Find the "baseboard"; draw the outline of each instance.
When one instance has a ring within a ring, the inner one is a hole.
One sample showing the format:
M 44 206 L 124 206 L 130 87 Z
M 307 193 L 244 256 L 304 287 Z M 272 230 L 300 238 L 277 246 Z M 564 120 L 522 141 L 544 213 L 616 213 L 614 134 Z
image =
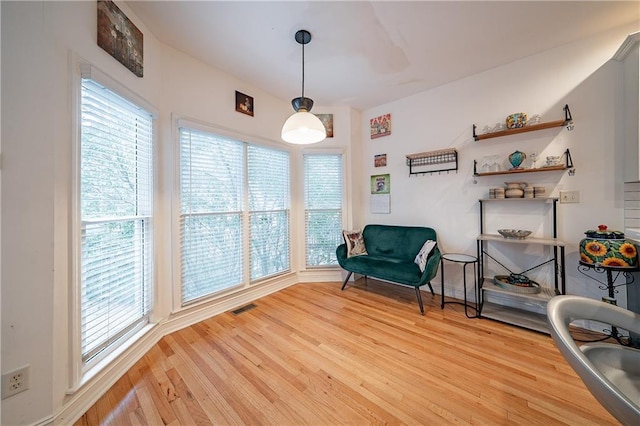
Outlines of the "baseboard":
M 177 314 L 169 318 L 163 325 L 163 336 L 187 327 L 211 317 L 236 308 L 283 289 L 298 283 L 298 278 L 293 274 L 283 279 L 281 278 L 270 283 L 262 284 L 228 296 L 217 301 L 213 304 L 209 304 Z
M 319 269 L 310 269 L 302 271 L 298 273 L 299 282 L 306 282 L 304 283 L 313 282 L 342 282 L 346 276 L 346 271 L 337 268 L 325 269 L 317 268 Z
M 190 310 L 185 310 L 156 325 L 139 340 L 134 343 L 115 360 L 98 373 L 66 400 L 56 414 L 36 423 L 37 426 L 48 426 L 52 424 L 73 424 L 92 406 L 140 359 L 164 336 L 171 333 L 227 311 L 241 306 L 295 284 L 299 281 L 295 273 L 291 275 L 258 285 Z
M 49 416 L 47 417 L 42 419 L 34 423 L 33 422 L 33 426 L 50 426 L 54 425 L 54 418 L 53 416 Z

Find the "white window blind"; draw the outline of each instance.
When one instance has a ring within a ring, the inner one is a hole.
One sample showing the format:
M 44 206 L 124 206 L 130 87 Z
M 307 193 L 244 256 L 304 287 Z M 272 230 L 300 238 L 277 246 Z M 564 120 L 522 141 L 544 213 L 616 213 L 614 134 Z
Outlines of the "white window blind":
M 289 152 L 278 150 L 253 145 L 249 145 L 247 149 L 249 208 L 250 212 L 250 242 L 251 264 L 251 281 L 288 271 L 290 267 L 289 244 L 289 215 L 290 207 Z
M 342 243 L 342 211 L 343 189 L 342 154 L 312 154 L 303 155 L 304 171 L 305 220 L 306 252 L 306 266 L 325 266 L 338 264 L 335 252 L 338 245 Z
M 243 283 L 243 224 L 242 215 L 244 200 L 244 148 L 243 143 L 181 126 L 179 133 L 180 141 L 180 212 L 181 266 L 181 298 L 184 305 L 206 296 L 239 285 Z
M 111 350 L 119 338 L 147 324 L 152 304 L 152 222 L 153 192 L 152 115 L 91 79 L 82 79 L 81 96 L 80 200 L 80 232 L 81 340 L 82 358 L 85 363 Z

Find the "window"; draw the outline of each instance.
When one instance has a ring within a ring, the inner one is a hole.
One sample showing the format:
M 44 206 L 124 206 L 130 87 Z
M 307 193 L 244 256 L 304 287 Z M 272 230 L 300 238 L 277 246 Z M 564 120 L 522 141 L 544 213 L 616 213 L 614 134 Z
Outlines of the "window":
M 82 361 L 86 363 L 107 353 L 114 347 L 113 343 L 128 333 L 138 329 L 147 323 L 152 308 L 152 220 L 153 194 L 152 115 L 92 79 L 82 79 L 81 87 L 80 160 L 79 170 L 80 194 L 80 261 L 81 347 Z
M 244 168 L 243 164 L 244 148 L 241 142 L 220 138 L 211 134 L 185 128 L 180 128 L 180 173 L 181 285 L 182 303 L 186 304 L 207 295 L 242 284 L 243 280 L 243 262 L 242 213 L 244 202 Z
M 304 154 L 305 229 L 306 243 L 306 266 L 322 266 L 337 265 L 337 260 L 335 252 L 338 245 L 342 243 L 342 211 L 343 189 L 342 154 Z
M 192 129 L 185 124 L 179 126 L 180 150 L 180 227 L 181 249 L 181 301 L 183 306 L 222 291 L 245 284 L 245 270 L 250 272 L 249 280 L 253 281 L 284 272 L 289 271 L 289 156 L 288 152 L 249 144 L 200 130 Z M 251 256 L 244 256 L 247 249 Z M 250 238 L 245 243 L 245 234 Z
M 252 145 L 248 145 L 248 170 L 250 222 L 250 229 L 251 277 L 252 281 L 289 270 L 290 265 L 289 258 L 289 156 L 287 152 Z

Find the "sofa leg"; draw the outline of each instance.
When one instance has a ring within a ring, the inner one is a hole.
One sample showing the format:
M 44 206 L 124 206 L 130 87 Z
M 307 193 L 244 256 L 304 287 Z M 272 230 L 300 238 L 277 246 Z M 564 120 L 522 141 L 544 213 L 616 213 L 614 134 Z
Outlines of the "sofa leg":
M 418 301 L 421 314 L 422 315 L 424 316 L 424 309 L 421 294 L 419 287 L 415 287 L 415 289 Z
M 345 288 L 348 281 L 352 274 L 352 273 L 350 270 L 349 272 L 343 283 L 342 288 L 341 286 L 341 290 L 345 290 L 343 289 Z

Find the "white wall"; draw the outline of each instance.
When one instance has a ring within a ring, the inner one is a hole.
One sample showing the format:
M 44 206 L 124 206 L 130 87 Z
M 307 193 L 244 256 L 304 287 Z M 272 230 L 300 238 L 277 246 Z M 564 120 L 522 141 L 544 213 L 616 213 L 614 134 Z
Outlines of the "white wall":
M 283 122 L 293 111 L 288 100 L 282 100 L 201 63 L 160 43 L 124 4 L 117 4 L 144 34 L 144 78 L 138 78 L 96 45 L 96 2 L 12 2 L 2 1 L 2 133 L 3 159 L 2 182 L 2 276 L 2 371 L 6 372 L 27 364 L 31 365 L 31 388 L 2 401 L 2 424 L 46 423 L 76 400 L 64 394 L 70 386 L 70 361 L 69 301 L 71 285 L 70 254 L 70 220 L 72 153 L 72 53 L 90 62 L 118 82 L 150 102 L 159 112 L 157 196 L 155 200 L 156 260 L 156 311 L 153 320 L 162 325 L 171 317 L 175 328 L 181 314 L 174 314 L 172 263 L 177 256 L 172 241 L 172 191 L 174 183 L 174 146 L 172 116 L 185 116 L 233 132 L 247 140 L 262 141 L 289 148 L 280 141 L 279 133 Z M 313 112 L 334 113 L 335 137 L 321 146 L 342 149 L 349 158 L 350 137 L 359 132 L 359 116 L 348 108 L 331 109 L 317 106 Z M 235 111 L 235 89 L 255 98 L 255 117 L 249 117 Z M 303 260 L 298 255 L 293 264 L 294 280 Z M 300 194 L 294 194 L 293 207 L 299 210 Z M 299 226 L 293 230 L 294 237 L 303 235 Z M 201 315 L 215 306 L 200 307 Z M 293 253 L 301 253 L 295 239 Z M 293 159 L 300 155 L 298 149 L 292 149 Z
M 581 199 L 580 204 L 558 204 L 559 238 L 567 242 L 566 253 L 567 292 L 599 298 L 602 294 L 595 283 L 576 272 L 579 242 L 584 236 L 583 232 L 604 222 L 612 229 L 623 230 L 622 179 L 623 155 L 620 127 L 622 86 L 620 64 L 610 59 L 628 34 L 637 30 L 637 24 L 563 46 L 394 102 L 364 111 L 362 115 L 362 132 L 368 135 L 369 119 L 387 113 L 392 113 L 392 135 L 376 139 L 364 138 L 361 180 L 366 183 L 372 174 L 391 173 L 391 214 L 373 214 L 368 210 L 369 188 L 363 184 L 361 191 L 359 226 L 369 223 L 416 225 L 433 227 L 438 233 L 440 248 L 446 252 L 476 253 L 476 237 L 479 232 L 479 198 L 488 198 L 489 187 L 504 186 L 504 181 L 525 181 L 536 186 L 544 186 L 550 196 L 558 196 L 560 190 L 579 190 Z M 565 172 L 557 172 L 479 177 L 474 185 L 473 160 L 488 155 L 500 154 L 507 165 L 507 155 L 516 150 L 538 153 L 543 164 L 545 155 L 560 155 L 566 148 L 570 149 L 576 170 L 575 177 Z M 576 128 L 570 132 L 563 127 L 475 142 L 472 137 L 472 124 L 477 124 L 479 129 L 505 119 L 508 114 L 518 112 L 542 114 L 542 122 L 564 118 L 562 107 L 569 104 Z M 550 219 L 539 220 L 540 214 L 550 210 L 535 205 L 508 210 L 506 205 L 489 205 L 495 215 L 487 218 L 487 229 L 494 232 L 500 227 L 531 229 L 537 234 L 550 231 Z M 459 172 L 409 177 L 404 155 L 455 147 L 459 155 Z M 445 291 L 462 296 L 462 281 L 460 272 L 447 269 Z M 373 168 L 373 155 L 385 152 L 388 157 L 388 167 Z M 545 254 L 530 250 L 520 260 L 530 261 Z M 506 256 L 509 252 L 509 246 L 498 248 Z M 626 299 L 621 291 L 622 306 Z

